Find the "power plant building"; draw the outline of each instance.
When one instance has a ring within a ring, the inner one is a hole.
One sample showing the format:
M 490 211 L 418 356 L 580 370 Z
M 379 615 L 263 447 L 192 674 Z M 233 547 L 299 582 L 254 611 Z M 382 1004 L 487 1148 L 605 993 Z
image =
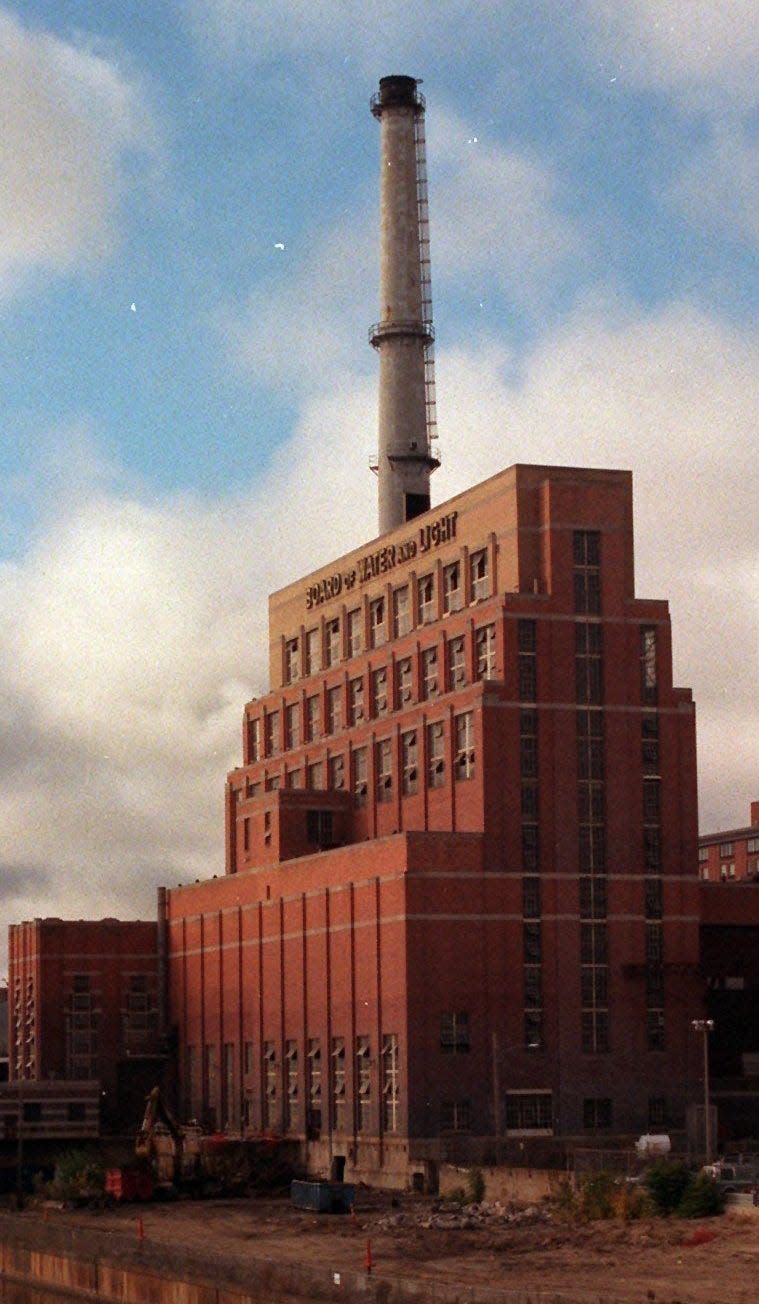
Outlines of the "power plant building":
M 323 1172 L 340 1156 L 353 1174 L 394 1182 L 419 1172 L 432 1182 L 437 1161 L 481 1162 L 585 1139 L 681 1129 L 702 1088 L 700 1055 L 690 1021 L 704 1012 L 699 962 L 695 713 L 690 690 L 674 686 L 668 604 L 634 595 L 632 479 L 628 472 L 517 464 L 436 507 L 430 506 L 430 475 L 437 464 L 422 100 L 413 78 L 383 78 L 372 106 L 381 128 L 381 318 L 369 333 L 381 361 L 378 454 L 380 536 L 288 585 L 269 599 L 269 691 L 243 708 L 242 764 L 227 777 L 225 875 L 161 893 L 158 937 L 165 940 L 167 1007 L 182 1115 L 231 1131 L 269 1131 L 301 1138 L 310 1167 Z

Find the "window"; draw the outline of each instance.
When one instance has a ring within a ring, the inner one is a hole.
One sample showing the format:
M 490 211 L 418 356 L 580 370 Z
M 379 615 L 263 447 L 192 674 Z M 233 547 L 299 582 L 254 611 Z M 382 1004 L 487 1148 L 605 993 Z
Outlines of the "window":
M 539 917 L 541 913 L 541 901 L 540 880 L 538 876 L 526 876 L 522 879 L 523 895 L 523 914 L 526 919 L 534 919 Z
M 495 678 L 495 625 L 487 625 L 475 631 L 475 673 L 478 680 Z
M 339 685 L 327 690 L 326 699 L 326 733 L 333 734 L 341 729 L 342 721 L 342 687 Z
M 648 1107 L 648 1116 L 649 1126 L 659 1128 L 667 1125 L 668 1121 L 668 1110 L 666 1097 L 657 1096 L 649 1098 Z
M 300 703 L 293 703 L 285 707 L 285 727 L 286 741 L 285 745 L 287 750 L 292 750 L 300 745 Z
M 410 629 L 410 605 L 408 584 L 393 591 L 392 597 L 393 617 L 393 637 L 398 638 L 408 633 Z
M 306 676 L 314 675 L 321 667 L 321 659 L 319 653 L 319 628 L 307 630 L 305 636 L 304 659 L 304 672 Z
M 643 783 L 643 813 L 644 821 L 649 822 L 657 822 L 660 817 L 660 784 L 658 780 L 645 779 Z
M 660 878 L 652 878 L 650 877 L 645 879 L 645 914 L 648 919 L 661 919 L 662 915 L 662 883 Z
M 575 627 L 576 697 L 579 704 L 600 704 L 602 700 L 602 632 L 600 624 L 578 623 Z
M 612 1127 L 612 1101 L 608 1098 L 584 1098 L 583 1103 L 583 1129 L 588 1130 L 604 1130 Z
M 285 1129 L 289 1131 L 297 1130 L 299 1122 L 298 1046 L 296 1040 L 287 1040 L 285 1044 L 286 1076 L 286 1096 Z
M 541 925 L 537 923 L 524 923 L 523 928 L 523 946 L 524 962 L 529 963 L 540 963 L 542 959 L 542 946 Z
M 69 1122 L 86 1122 L 86 1107 L 84 1102 L 69 1102 L 67 1109 L 67 1117 Z
M 265 713 L 266 752 L 267 756 L 273 756 L 279 751 L 279 714 L 275 711 Z
M 647 1012 L 647 1041 L 648 1049 L 653 1050 L 663 1050 L 665 1045 L 664 1026 L 664 1015 L 663 1010 L 657 1009 L 649 1009 Z
M 449 640 L 447 644 L 448 676 L 448 690 L 452 691 L 465 683 L 465 653 L 463 636 L 458 636 Z
M 548 1091 L 530 1091 L 524 1092 L 508 1091 L 506 1095 L 506 1126 L 508 1131 L 525 1133 L 529 1132 L 551 1134 L 553 1130 L 552 1092 Z
M 214 1044 L 206 1044 L 204 1048 L 204 1059 L 203 1068 L 204 1072 L 203 1091 L 203 1100 L 204 1106 L 215 1131 L 216 1121 L 216 1048 Z
M 734 843 L 731 841 L 721 843 L 719 847 L 719 852 L 720 858 L 726 859 L 734 855 Z
M 401 734 L 402 784 L 403 795 L 411 795 L 417 792 L 418 784 L 417 739 L 417 734 L 415 730 Z
M 391 739 L 385 739 L 376 743 L 377 782 L 377 802 L 389 802 L 392 798 L 392 770 Z
M 438 788 L 443 786 L 445 782 L 444 737 L 444 727 L 442 722 L 436 722 L 427 726 L 428 764 L 428 788 Z
M 418 611 L 419 624 L 431 623 L 435 619 L 434 604 L 434 585 L 433 576 L 429 574 L 418 578 L 417 583 Z
M 346 1062 L 345 1041 L 344 1037 L 333 1037 L 331 1045 L 331 1090 L 333 1115 L 332 1120 L 334 1131 L 346 1131 Z
M 362 613 L 361 609 L 353 609 L 347 613 L 347 631 L 348 657 L 354 657 L 360 653 L 362 645 L 361 629 L 362 619 Z
M 455 562 L 443 568 L 442 576 L 443 584 L 443 613 L 448 614 L 460 610 L 463 604 L 461 585 L 461 570 L 459 562 Z
M 440 1107 L 440 1132 L 471 1132 L 471 1102 L 467 1100 L 456 1100 L 454 1101 L 442 1101 Z
M 368 773 L 367 750 L 364 746 L 354 750 L 352 756 L 353 778 L 353 791 L 358 805 L 365 805 L 368 787 Z
M 398 1035 L 394 1033 L 385 1033 L 382 1039 L 381 1069 L 382 1077 L 382 1126 L 384 1132 L 396 1132 L 399 1128 L 399 1042 Z
M 351 725 L 355 725 L 364 718 L 364 687 L 363 678 L 359 677 L 349 681 L 349 721 Z
M 245 1041 L 244 1046 L 244 1071 L 245 1075 L 250 1075 L 253 1071 L 253 1041 Z
M 405 657 L 398 660 L 395 665 L 396 697 L 397 708 L 400 708 L 412 699 L 412 663 L 410 657 Z
M 221 1119 L 223 1128 L 233 1128 L 235 1123 L 234 1112 L 236 1099 L 234 1065 L 234 1045 L 230 1042 L 225 1042 L 222 1049 L 222 1098 Z
M 277 1065 L 275 1045 L 273 1041 L 265 1041 L 263 1045 L 264 1085 L 264 1096 L 263 1105 L 264 1127 L 271 1128 L 277 1124 Z
M 582 876 L 579 880 L 580 914 L 583 919 L 596 920 L 602 920 L 606 918 L 608 906 L 607 897 L 607 884 L 604 876 Z
M 422 699 L 429 700 L 437 694 L 438 688 L 437 657 L 437 648 L 433 647 L 422 650 Z
M 661 869 L 661 836 L 659 827 L 655 825 L 644 827 L 644 865 L 647 870 Z
M 289 684 L 296 680 L 299 676 L 299 651 L 298 638 L 285 641 L 285 683 Z
M 441 1016 L 440 1047 L 442 1053 L 454 1055 L 461 1053 L 468 1053 L 470 1049 L 469 1022 L 468 1012 L 462 1011 L 456 1012 L 444 1012 Z
M 644 626 L 640 630 L 640 667 L 641 701 L 645 704 L 655 704 L 657 700 L 656 627 Z
M 581 1041 L 583 1053 L 606 1053 L 609 1048 L 608 1019 L 608 1010 L 583 1010 L 581 1017 Z
M 525 965 L 524 970 L 524 1004 L 526 1008 L 540 1008 L 542 1004 L 542 974 L 540 965 Z
M 641 729 L 642 737 L 641 747 L 642 751 L 642 767 L 645 775 L 659 775 L 659 760 L 658 717 L 652 714 L 644 714 L 642 718 L 642 725 Z
M 372 696 L 372 704 L 374 717 L 380 717 L 386 714 L 388 709 L 387 674 L 387 667 L 381 667 L 371 672 Z
M 311 1038 L 308 1043 L 308 1052 L 307 1073 L 308 1111 L 307 1128 L 310 1137 L 318 1137 L 321 1131 L 322 1113 L 321 1062 L 321 1043 L 319 1038 Z
M 754 854 L 759 853 L 759 837 L 754 837 L 747 840 L 746 848 L 747 854 Z
M 313 741 L 319 736 L 320 728 L 320 700 L 317 695 L 306 698 L 306 740 Z
M 325 622 L 324 630 L 325 634 L 325 656 L 324 660 L 325 668 L 328 668 L 338 663 L 340 659 L 340 627 L 338 618 L 334 618 Z
M 369 602 L 370 648 L 377 648 L 384 644 L 386 638 L 385 625 L 385 598 L 379 598 Z
M 517 637 L 518 641 L 518 693 L 521 701 L 533 701 L 537 698 L 536 683 L 536 621 L 524 619 L 518 621 Z
M 573 535 L 574 587 L 575 611 L 579 614 L 600 614 L 600 533 L 596 531 L 575 531 Z
M 333 812 L 328 810 L 307 810 L 306 815 L 306 835 L 308 843 L 321 849 L 333 846 Z
M 472 778 L 474 774 L 475 762 L 473 712 L 467 712 L 454 717 L 455 752 L 454 763 L 454 771 L 456 780 L 463 780 Z
M 524 823 L 521 831 L 522 851 L 522 866 L 525 871 L 535 870 L 538 866 L 539 848 L 539 840 L 538 825 Z
M 356 1036 L 356 1085 L 357 1099 L 356 1122 L 357 1131 L 366 1132 L 370 1130 L 371 1112 L 371 1072 L 370 1041 L 368 1036 Z
M 315 790 L 321 790 L 323 787 L 323 769 L 321 761 L 317 761 L 308 764 L 306 768 L 306 785 L 308 789 Z
M 249 757 L 251 764 L 259 761 L 262 757 L 262 723 L 259 717 L 248 720 L 248 739 Z
M 490 596 L 490 586 L 487 549 L 483 549 L 471 554 L 469 558 L 469 568 L 471 597 L 471 601 L 478 601 Z
M 330 756 L 328 763 L 329 775 L 329 788 L 336 791 L 344 790 L 345 784 L 345 760 L 342 755 Z

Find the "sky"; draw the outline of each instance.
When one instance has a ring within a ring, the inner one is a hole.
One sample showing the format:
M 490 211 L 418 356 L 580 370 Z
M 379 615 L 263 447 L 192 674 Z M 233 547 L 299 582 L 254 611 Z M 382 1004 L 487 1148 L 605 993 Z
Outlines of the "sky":
M 424 79 L 441 468 L 432 481 L 436 503 L 516 461 L 631 468 L 635 477 L 636 593 L 672 604 L 676 683 L 692 686 L 697 700 L 701 831 L 747 824 L 749 800 L 759 797 L 759 513 L 755 501 L 759 358 L 757 255 L 759 233 L 759 26 L 752 0 L 440 0 L 434 5 L 387 0 L 376 9 L 352 0 L 32 0 L 0 3 L 0 362 L 4 413 L 0 446 L 0 899 L 7 922 L 45 915 L 151 917 L 156 888 L 223 872 L 223 790 L 226 771 L 239 762 L 242 704 L 266 690 L 266 594 L 376 534 L 376 484 L 367 462 L 376 441 L 377 361 L 366 335 L 378 312 L 378 127 L 367 106 L 381 76 L 395 72 Z

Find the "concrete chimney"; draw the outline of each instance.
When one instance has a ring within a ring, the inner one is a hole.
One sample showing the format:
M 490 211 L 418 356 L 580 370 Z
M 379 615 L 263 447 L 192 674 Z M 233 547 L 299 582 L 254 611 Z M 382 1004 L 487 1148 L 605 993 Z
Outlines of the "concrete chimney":
M 435 437 L 434 374 L 424 131 L 424 100 L 413 77 L 391 76 L 380 79 L 379 93 L 372 98 L 371 108 L 381 125 L 380 242 L 380 321 L 371 328 L 369 339 L 380 355 L 378 456 L 377 461 L 380 533 L 390 530 L 428 510 L 430 503 L 430 474 L 439 463 L 431 448 Z

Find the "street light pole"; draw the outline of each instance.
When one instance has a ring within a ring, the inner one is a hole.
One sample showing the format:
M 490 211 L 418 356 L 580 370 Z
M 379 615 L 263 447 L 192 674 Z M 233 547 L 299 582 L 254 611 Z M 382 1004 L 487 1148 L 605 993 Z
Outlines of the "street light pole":
M 709 1068 L 709 1035 L 713 1030 L 715 1022 L 711 1019 L 693 1019 L 691 1025 L 694 1031 L 702 1035 L 703 1043 L 703 1074 L 704 1096 L 704 1138 L 705 1164 L 709 1163 L 711 1159 L 712 1142 L 711 1133 Z

